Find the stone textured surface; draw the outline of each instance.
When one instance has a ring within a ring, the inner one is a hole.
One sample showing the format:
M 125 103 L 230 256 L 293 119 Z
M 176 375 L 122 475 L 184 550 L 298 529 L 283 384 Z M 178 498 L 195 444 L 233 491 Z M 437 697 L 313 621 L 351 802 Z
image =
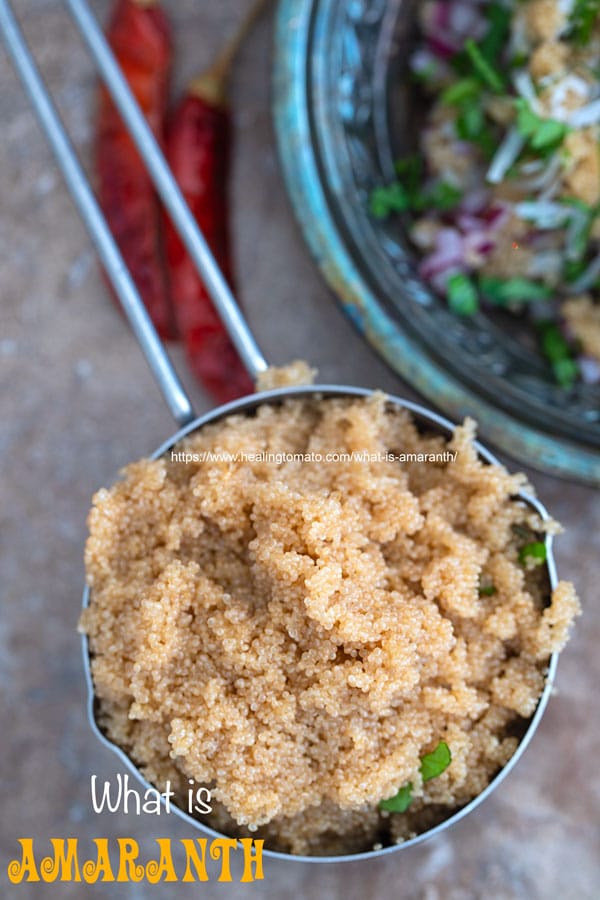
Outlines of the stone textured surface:
M 2 601 L 0 630 L 2 879 L 20 836 L 134 836 L 149 855 L 155 836 L 189 837 L 189 830 L 175 818 L 95 816 L 89 802 L 89 773 L 108 778 L 120 769 L 116 758 L 92 737 L 86 719 L 77 622 L 83 578 L 82 554 L 90 495 L 128 461 L 151 451 L 175 429 L 135 344 L 107 298 L 88 241 L 6 58 L 0 53 L 0 254 L 2 321 L 0 334 Z M 0 894 L 20 898 L 117 898 L 219 896 L 278 898 L 293 890 L 296 897 L 359 900 L 366 896 L 412 900 L 547 900 L 592 900 L 600 895 L 600 804 L 598 688 L 600 681 L 600 606 L 597 588 L 600 522 L 599 494 L 530 472 L 540 496 L 569 529 L 556 545 L 560 575 L 576 580 L 586 612 L 560 665 L 558 688 L 532 746 L 502 788 L 476 812 L 438 840 L 380 861 L 323 867 L 270 861 L 263 884 L 178 886 L 22 886 Z M 280 179 L 269 112 L 270 25 L 263 19 L 240 58 L 233 85 L 237 140 L 234 194 L 237 268 L 250 321 L 270 360 L 279 363 L 302 355 L 320 368 L 323 380 L 361 384 L 410 393 L 359 339 L 333 303 L 305 250 Z M 58 0 L 25 0 L 17 5 L 25 28 L 84 160 L 89 160 L 94 80 L 93 70 Z M 237 1 L 172 0 L 181 55 L 176 78 L 180 84 L 208 60 L 241 13 Z M 198 411 L 208 407 L 208 398 L 190 384 Z M 94 7 L 103 15 L 107 3 L 97 2 Z

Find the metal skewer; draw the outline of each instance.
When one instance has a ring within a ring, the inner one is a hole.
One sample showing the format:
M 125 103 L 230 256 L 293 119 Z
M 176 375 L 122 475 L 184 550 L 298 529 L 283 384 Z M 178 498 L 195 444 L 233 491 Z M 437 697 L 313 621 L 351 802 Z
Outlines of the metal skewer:
M 67 185 L 153 373 L 176 421 L 183 426 L 195 417 L 191 404 L 158 337 L 88 181 L 15 17 L 9 0 L 0 0 L 0 28 L 5 46 L 28 94 Z M 237 305 L 235 300 L 202 235 L 155 138 L 128 85 L 97 21 L 84 0 L 64 0 L 132 137 L 167 210 L 185 245 L 246 368 L 253 379 L 267 368 L 267 363 Z
M 85 224 L 151 370 L 176 421 L 183 425 L 194 419 L 194 411 L 164 347 L 157 334 L 88 181 L 84 171 L 26 43 L 8 0 L 0 0 L 0 28 L 4 44 L 34 108 L 41 126 L 52 148 L 57 163 L 65 179 L 67 186 Z
M 247 370 L 253 379 L 267 368 L 267 363 L 244 319 L 228 284 L 217 265 L 168 165 L 155 137 L 138 105 L 98 23 L 85 0 L 64 0 L 107 88 L 124 121 L 160 196 L 180 235 Z

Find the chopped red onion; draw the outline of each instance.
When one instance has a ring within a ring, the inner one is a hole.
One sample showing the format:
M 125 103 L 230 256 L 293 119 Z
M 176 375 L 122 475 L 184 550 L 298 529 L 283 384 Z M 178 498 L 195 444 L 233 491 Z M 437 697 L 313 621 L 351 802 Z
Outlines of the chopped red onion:
M 464 249 L 465 260 L 472 266 L 481 265 L 486 261 L 486 257 L 494 250 L 495 244 L 487 231 L 473 231 L 465 236 L 463 245 Z
M 450 11 L 453 4 L 448 2 L 445 2 L 441 1 L 434 4 L 431 21 L 433 28 L 437 31 L 445 31 L 448 29 L 450 22 Z
M 461 230 L 466 234 L 473 232 L 479 232 L 486 227 L 486 220 L 476 216 L 463 213 L 459 213 L 456 218 L 456 223 Z
M 427 40 L 428 46 L 432 53 L 444 60 L 450 59 L 458 51 L 458 46 L 436 35 L 429 35 Z
M 457 2 L 445 4 L 449 7 L 449 24 L 454 33 L 464 38 L 471 37 L 477 41 L 481 38 L 487 29 L 487 25 L 477 6 L 467 2 Z
M 461 200 L 459 207 L 460 211 L 470 215 L 477 215 L 483 213 L 489 203 L 490 194 L 485 188 L 480 189 L 467 192 Z
M 427 280 L 431 280 L 453 266 L 461 266 L 464 261 L 464 243 L 462 235 L 454 228 L 442 228 L 436 236 L 435 247 L 432 253 L 423 258 L 419 267 L 420 275 Z
M 488 224 L 488 226 L 495 230 L 504 226 L 510 218 L 511 214 L 511 208 L 505 203 L 497 201 L 484 212 L 484 218 Z

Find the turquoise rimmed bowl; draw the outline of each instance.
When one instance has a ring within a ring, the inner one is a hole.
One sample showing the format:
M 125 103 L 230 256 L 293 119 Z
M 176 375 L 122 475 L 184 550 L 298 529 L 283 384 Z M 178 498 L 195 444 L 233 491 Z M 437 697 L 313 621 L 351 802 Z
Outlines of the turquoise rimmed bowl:
M 568 391 L 555 386 L 545 364 L 521 337 L 482 313 L 469 320 L 458 319 L 420 280 L 400 222 L 376 222 L 369 216 L 367 199 L 372 188 L 393 178 L 394 159 L 409 147 L 416 128 L 413 90 L 404 70 L 414 26 L 415 0 L 280 0 L 277 11 L 274 86 L 274 119 L 285 179 L 291 200 L 310 249 L 347 315 L 365 338 L 402 378 L 455 421 L 469 414 L 477 419 L 482 438 L 523 463 L 553 474 L 600 486 L 600 388 L 580 384 Z

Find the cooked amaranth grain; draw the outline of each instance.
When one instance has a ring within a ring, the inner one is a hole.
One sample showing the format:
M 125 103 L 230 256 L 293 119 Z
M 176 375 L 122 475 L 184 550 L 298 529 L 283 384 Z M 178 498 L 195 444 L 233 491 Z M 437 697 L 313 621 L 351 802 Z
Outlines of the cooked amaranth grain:
M 377 394 L 367 399 L 294 399 L 208 425 L 178 445 L 196 461 L 142 460 L 125 468 L 121 482 L 95 495 L 85 559 L 92 600 L 81 622 L 90 639 L 93 677 L 104 729 L 158 787 L 168 779 L 182 791 L 190 778 L 211 788 L 218 805 L 211 823 L 232 834 L 258 830 L 271 846 L 298 854 L 367 850 L 374 842 L 405 837 L 478 794 L 516 750 L 518 723 L 532 714 L 542 690 L 549 654 L 562 647 L 579 606 L 571 585 L 561 583 L 550 599 L 543 566 L 530 570 L 519 564 L 520 531 L 545 528 L 527 505 L 512 498 L 525 484 L 524 477 L 481 462 L 473 446 L 474 423 L 457 428 L 452 440 L 419 434 L 408 415 Z M 419 760 L 443 739 L 451 747 L 452 763 L 442 775 L 423 785 Z M 404 815 L 379 812 L 378 803 L 412 782 L 414 802 Z M 453 462 L 390 461 L 385 454 L 426 454 L 447 460 L 449 449 L 457 454 Z M 303 455 L 276 464 L 267 453 Z M 326 454 L 342 452 L 348 457 L 327 462 Z

